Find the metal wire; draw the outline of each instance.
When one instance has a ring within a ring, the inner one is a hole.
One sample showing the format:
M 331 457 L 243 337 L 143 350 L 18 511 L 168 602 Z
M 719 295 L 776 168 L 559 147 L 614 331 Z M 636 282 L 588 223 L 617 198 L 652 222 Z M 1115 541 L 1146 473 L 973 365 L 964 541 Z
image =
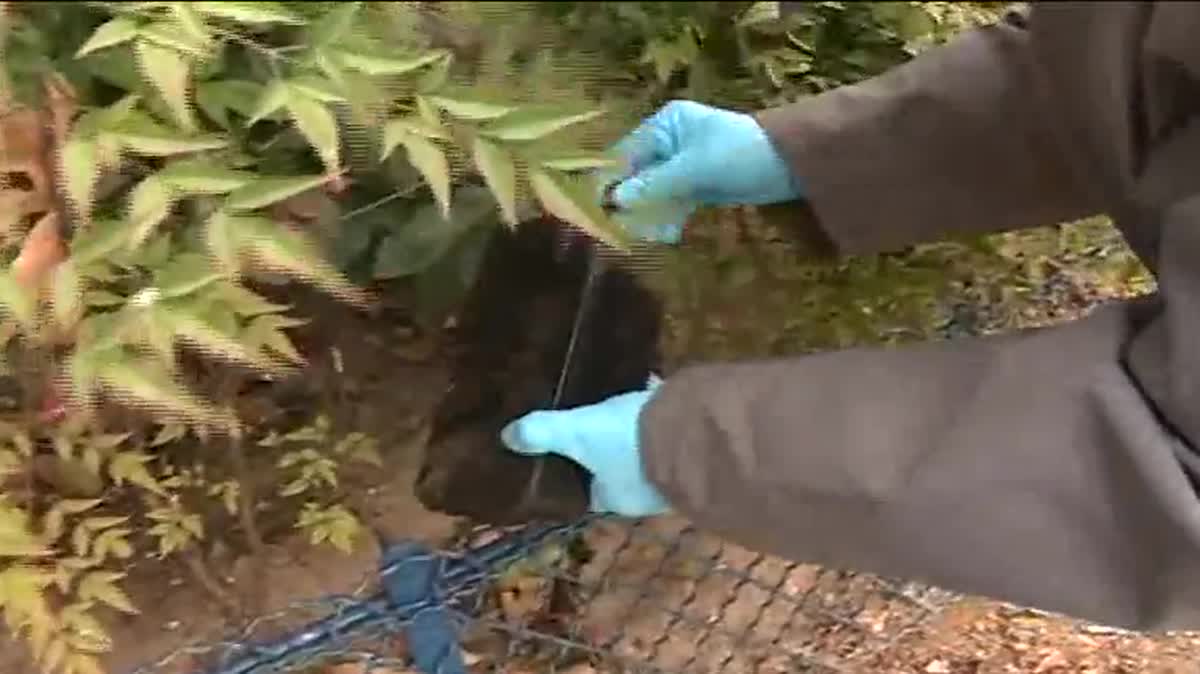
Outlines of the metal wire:
M 376 586 L 386 586 L 391 576 L 413 579 L 420 564 L 435 570 L 431 590 L 409 602 L 396 602 L 384 588 L 364 597 L 337 596 L 314 602 L 302 602 L 205 643 L 182 647 L 127 674 L 159 674 L 185 655 L 195 666 L 193 674 L 264 674 L 268 672 L 308 673 L 325 664 L 358 662 L 368 671 L 409 672 L 417 644 L 409 643 L 407 653 L 398 653 L 393 642 L 431 611 L 445 610 L 454 643 L 467 649 L 463 657 L 471 672 L 679 672 L 713 674 L 724 672 L 869 672 L 871 662 L 936 614 L 946 601 L 928 602 L 894 582 L 790 564 L 723 545 L 686 526 L 663 520 L 636 522 L 591 518 L 565 526 L 532 526 L 505 533 L 494 541 L 457 550 L 425 550 L 409 543 L 386 551 Z M 496 599 L 513 575 L 572 596 L 568 606 L 552 607 L 550 600 L 537 600 L 518 610 Z M 263 639 L 269 625 L 315 608 L 324 608 L 325 617 L 274 639 Z M 559 555 L 557 561 L 520 568 L 512 565 L 568 543 L 581 543 L 594 557 Z M 903 622 L 880 630 L 867 604 L 882 601 L 906 616 Z M 445 674 L 456 670 L 439 664 L 425 672 Z

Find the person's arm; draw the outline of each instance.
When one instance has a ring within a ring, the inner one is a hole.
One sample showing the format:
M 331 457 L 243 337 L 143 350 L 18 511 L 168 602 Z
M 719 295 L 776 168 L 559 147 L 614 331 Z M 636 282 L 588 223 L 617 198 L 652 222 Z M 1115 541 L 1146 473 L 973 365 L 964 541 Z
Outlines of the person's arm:
M 1096 214 L 1102 207 L 1087 196 L 1063 161 L 1054 113 L 1045 102 L 1044 86 L 1035 71 L 1024 15 L 1012 12 L 998 24 L 971 31 L 877 77 L 757 114 L 757 118 L 804 188 L 804 207 L 815 211 L 815 219 L 802 210 L 780 215 L 781 222 L 791 218 L 802 237 L 824 251 L 845 254 L 871 253 L 934 240 L 946 234 L 995 232 L 1054 224 Z
M 1200 503 L 1194 488 L 1200 421 L 1200 95 L 1188 102 L 1188 82 L 1200 83 L 1200 55 L 1194 39 L 1200 8 L 1182 5 L 1108 32 L 1117 36 L 1133 26 L 1158 41 L 1133 44 L 1125 55 L 1155 81 L 1137 81 L 1148 109 L 1191 110 L 1164 127 L 1169 133 L 1126 166 L 1096 170 L 1131 175 L 1129 196 L 1153 222 L 1154 258 L 1161 294 L 1140 302 L 1106 306 L 1070 325 L 1012 335 L 890 349 L 858 349 L 777 361 L 692 367 L 670 376 L 639 415 L 642 464 L 650 480 L 678 512 L 736 542 L 798 560 L 909 578 L 1114 625 L 1142 628 L 1200 628 Z M 1002 28 L 970 37 L 877 82 L 765 118 L 805 181 L 824 226 L 845 251 L 862 251 L 929 237 L 935 226 L 976 221 L 989 230 L 1059 220 L 1091 211 L 1043 147 L 1037 116 L 1017 100 L 1027 58 L 1021 30 Z M 1010 137 L 997 138 L 984 118 L 1008 120 Z M 1139 132 L 1113 129 L 1115 144 Z

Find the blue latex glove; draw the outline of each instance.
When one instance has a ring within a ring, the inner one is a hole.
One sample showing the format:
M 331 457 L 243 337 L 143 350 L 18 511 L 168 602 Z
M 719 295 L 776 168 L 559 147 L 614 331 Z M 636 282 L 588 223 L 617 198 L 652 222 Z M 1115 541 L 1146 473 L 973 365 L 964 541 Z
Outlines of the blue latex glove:
M 618 395 L 596 404 L 565 410 L 532 412 L 508 424 L 501 432 L 502 441 L 512 450 L 525 455 L 557 454 L 577 462 L 592 474 L 591 507 L 592 512 L 611 513 L 629 517 L 642 517 L 666 513 L 670 507 L 661 495 L 648 481 L 643 473 L 638 446 L 638 420 L 641 410 L 662 380 L 652 375 L 645 390 Z
M 679 242 L 683 223 L 698 207 L 740 204 L 761 205 L 793 200 L 803 196 L 798 182 L 757 121 L 750 115 L 716 108 L 690 101 L 673 101 L 662 107 L 616 146 L 616 151 L 626 164 L 623 171 L 605 178 L 605 184 L 610 184 L 614 178 L 623 178 L 611 195 L 619 208 L 650 213 L 650 222 L 623 223 L 634 233 L 643 238 L 669 243 Z

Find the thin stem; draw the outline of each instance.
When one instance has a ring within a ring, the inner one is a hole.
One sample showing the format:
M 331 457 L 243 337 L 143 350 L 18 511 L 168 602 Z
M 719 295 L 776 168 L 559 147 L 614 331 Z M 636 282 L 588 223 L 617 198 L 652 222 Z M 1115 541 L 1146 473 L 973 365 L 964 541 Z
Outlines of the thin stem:
M 197 548 L 187 552 L 181 556 L 183 560 L 185 567 L 202 588 L 207 592 L 220 604 L 234 616 L 240 616 L 243 612 L 243 607 L 233 594 L 228 591 L 212 574 Z

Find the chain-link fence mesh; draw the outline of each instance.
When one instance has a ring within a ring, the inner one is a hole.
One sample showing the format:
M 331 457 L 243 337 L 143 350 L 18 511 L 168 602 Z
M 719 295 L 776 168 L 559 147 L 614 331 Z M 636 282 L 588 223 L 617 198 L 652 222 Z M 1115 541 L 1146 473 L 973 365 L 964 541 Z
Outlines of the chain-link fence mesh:
M 210 674 L 260 674 L 266 672 L 318 672 L 355 662 L 363 670 L 442 672 L 613 672 L 763 673 L 876 671 L 897 650 L 920 638 L 924 627 L 955 599 L 950 594 L 912 584 L 787 562 L 724 544 L 670 517 L 634 523 L 601 519 L 560 527 L 478 531 L 456 549 L 436 550 L 401 544 L 385 551 L 382 572 L 358 594 L 296 604 L 277 614 L 263 617 L 217 640 L 182 648 L 134 673 L 191 672 Z

